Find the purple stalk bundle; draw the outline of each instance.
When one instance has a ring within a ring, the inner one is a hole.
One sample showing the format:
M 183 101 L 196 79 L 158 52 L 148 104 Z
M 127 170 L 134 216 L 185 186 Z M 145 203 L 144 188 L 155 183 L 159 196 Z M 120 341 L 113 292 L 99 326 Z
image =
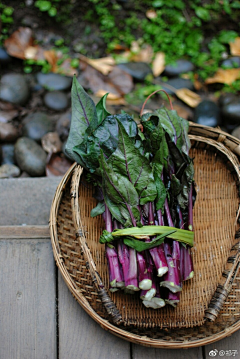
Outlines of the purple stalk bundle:
M 118 290 L 119 288 L 123 288 L 124 286 L 124 281 L 123 277 L 122 270 L 119 263 L 118 256 L 117 252 L 114 246 L 106 244 L 105 247 L 105 251 L 108 265 L 109 273 L 110 291 L 114 292 Z M 105 207 L 105 222 L 106 228 L 107 230 L 112 232 L 112 221 L 111 214 L 106 205 Z

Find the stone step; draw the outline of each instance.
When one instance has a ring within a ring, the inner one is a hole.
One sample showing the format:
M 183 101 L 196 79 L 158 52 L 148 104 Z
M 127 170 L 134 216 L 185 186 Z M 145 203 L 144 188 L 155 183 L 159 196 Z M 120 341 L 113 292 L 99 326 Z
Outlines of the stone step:
M 61 180 L 61 177 L 41 177 L 37 178 L 27 178 L 5 179 L 0 179 L 0 226 L 21 225 L 44 225 L 48 224 L 51 205 L 56 189 Z

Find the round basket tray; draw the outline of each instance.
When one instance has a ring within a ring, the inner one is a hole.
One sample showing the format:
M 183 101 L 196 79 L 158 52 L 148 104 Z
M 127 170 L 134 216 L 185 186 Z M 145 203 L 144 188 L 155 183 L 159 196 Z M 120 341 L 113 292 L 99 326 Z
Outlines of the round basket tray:
M 189 135 L 192 143 L 191 155 L 194 159 L 195 175 L 198 195 L 194 210 L 195 244 L 192 251 L 195 268 L 195 279 L 187 282 L 183 288 L 183 300 L 178 308 L 163 308 L 158 311 L 140 307 L 138 298 L 117 293 L 109 293 L 97 290 L 98 286 L 108 288 L 107 264 L 104 255 L 104 247 L 98 243 L 99 236 L 103 228 L 102 218 L 90 219 L 90 212 L 96 203 L 92 196 L 93 190 L 88 183 L 81 179 L 80 186 L 74 187 L 74 183 L 78 183 L 83 170 L 75 163 L 62 179 L 56 191 L 50 214 L 50 231 L 53 250 L 56 262 L 65 281 L 72 294 L 85 311 L 103 328 L 124 339 L 139 344 L 159 348 L 188 348 L 209 344 L 228 336 L 240 328 L 240 279 L 238 271 L 240 261 L 239 246 L 238 216 L 239 200 L 238 188 L 240 175 L 239 168 L 240 141 L 220 130 L 190 123 Z M 108 306 L 112 304 L 119 313 L 121 320 L 115 325 Z M 82 238 L 86 243 L 82 243 Z

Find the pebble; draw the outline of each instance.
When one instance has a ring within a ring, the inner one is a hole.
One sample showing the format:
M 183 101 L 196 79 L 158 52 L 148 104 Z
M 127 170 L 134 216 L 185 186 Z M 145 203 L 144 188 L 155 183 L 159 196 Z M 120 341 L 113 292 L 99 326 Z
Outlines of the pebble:
M 240 100 L 239 96 L 232 94 L 227 94 L 222 96 L 219 100 L 219 101 L 221 108 L 221 115 L 223 124 L 226 128 L 229 131 L 233 131 L 232 130 L 240 125 Z
M 50 91 L 58 90 L 58 91 L 63 90 L 67 90 L 71 87 L 72 81 L 72 79 L 73 78 L 62 75 L 53 73 L 43 74 L 45 73 L 38 73 L 36 76 L 38 83 L 45 88 Z
M 221 66 L 227 68 L 239 68 L 240 66 L 240 57 L 238 56 L 234 56 L 232 57 L 227 59 L 222 62 Z
M 0 109 L 0 123 L 5 123 L 12 120 L 13 118 L 17 117 L 18 113 L 18 111 L 13 109 L 14 110 L 1 111 Z
M 67 108 L 69 104 L 69 100 L 67 95 L 63 92 L 59 91 L 53 91 L 46 93 L 46 95 L 44 97 L 44 102 L 46 106 L 50 109 L 57 111 L 61 111 Z
M 1 142 L 12 142 L 16 141 L 16 140 L 19 136 L 19 134 L 17 128 L 15 127 L 10 123 L 1 123 L 0 128 L 0 138 Z
M 43 136 L 41 141 L 43 149 L 48 153 L 57 153 L 61 152 L 62 147 L 62 143 L 57 132 L 49 132 Z
M 171 65 L 166 65 L 165 69 L 163 74 L 171 77 L 180 75 L 180 74 L 189 72 L 194 70 L 194 65 L 189 61 L 184 59 L 180 59 L 176 61 L 175 64 Z
M 173 95 L 174 93 L 174 91 L 170 88 L 167 86 L 164 85 L 168 85 L 175 88 L 176 89 L 186 88 L 190 90 L 194 90 L 194 86 L 191 80 L 177 77 L 178 78 L 172 78 L 167 81 L 164 82 L 160 79 L 162 78 L 156 78 L 154 82 L 156 84 L 157 84 L 161 85 L 162 89 L 166 91 L 168 94 Z
M 68 138 L 70 128 L 71 118 L 71 112 L 68 111 L 60 116 L 57 122 L 56 126 L 56 130 L 61 140 L 64 141 Z
M 220 110 L 216 103 L 212 101 L 208 100 L 203 100 L 195 109 L 194 114 L 193 121 L 199 124 L 214 127 L 218 126 L 221 124 L 220 115 Z
M 148 63 L 142 62 L 129 62 L 127 63 L 123 63 L 116 65 L 120 68 L 129 74 L 135 79 L 141 81 L 143 81 L 146 77 L 147 75 L 152 74 L 152 72 L 151 68 Z
M 0 87 L 0 99 L 14 104 L 20 105 L 24 105 L 26 104 L 28 100 L 30 95 L 30 91 L 26 80 L 24 76 L 25 75 L 11 73 L 3 75 L 1 80 Z
M 11 164 L 2 164 L 4 165 L 0 166 L 0 178 L 6 178 L 19 177 L 21 172 L 19 168 L 15 165 Z
M 15 145 L 15 153 L 16 161 L 18 165 L 21 170 L 27 172 L 30 176 L 34 177 L 43 176 L 45 175 L 45 170 L 47 155 L 40 145 L 33 140 L 29 138 L 25 137 L 20 137 L 17 141 Z
M 46 133 L 51 132 L 54 130 L 54 125 L 53 123 L 46 113 L 42 112 L 35 112 L 25 117 L 24 121 L 23 130 L 22 132 L 24 137 L 28 137 L 38 142 L 40 142 L 42 137 L 46 134 Z
M 219 105 L 221 108 L 230 103 L 234 100 L 236 99 L 236 95 L 232 93 L 226 93 L 220 96 L 218 101 Z
M 6 64 L 10 62 L 11 61 L 11 57 L 8 54 L 4 48 L 0 47 L 0 63 L 2 64 Z
M 14 150 L 14 144 L 3 144 L 2 147 L 2 164 L 14 164 L 16 163 L 15 159 Z

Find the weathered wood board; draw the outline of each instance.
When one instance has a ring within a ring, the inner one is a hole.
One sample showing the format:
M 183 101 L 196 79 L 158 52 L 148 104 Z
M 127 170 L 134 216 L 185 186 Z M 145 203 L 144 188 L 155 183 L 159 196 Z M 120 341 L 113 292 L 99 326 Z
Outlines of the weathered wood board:
M 60 273 L 58 273 L 59 277 L 58 284 L 58 308 L 59 330 L 59 359 L 73 358 L 90 359 L 108 359 L 112 358 L 127 359 L 131 359 L 130 352 L 130 343 L 111 334 L 103 329 L 87 314 L 73 297 L 62 278 Z
M 149 348 L 138 345 L 133 344 L 132 351 L 132 359 L 161 359 L 159 358 L 168 359 L 204 359 L 202 352 L 202 348 L 182 349 L 161 349 Z
M 0 359 L 42 359 L 47 358 L 55 359 L 57 351 L 56 328 L 56 303 L 55 266 L 52 251 L 50 239 L 8 239 L 0 239 L 0 345 Z

